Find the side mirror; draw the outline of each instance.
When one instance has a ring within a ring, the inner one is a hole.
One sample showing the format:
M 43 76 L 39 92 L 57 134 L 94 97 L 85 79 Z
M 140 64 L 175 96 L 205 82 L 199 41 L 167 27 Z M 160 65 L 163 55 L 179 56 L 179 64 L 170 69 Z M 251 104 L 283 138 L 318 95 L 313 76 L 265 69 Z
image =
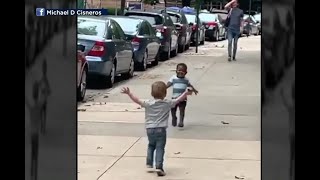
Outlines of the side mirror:
M 77 50 L 81 50 L 79 51 L 83 52 L 85 51 L 85 46 L 80 44 L 77 45 Z

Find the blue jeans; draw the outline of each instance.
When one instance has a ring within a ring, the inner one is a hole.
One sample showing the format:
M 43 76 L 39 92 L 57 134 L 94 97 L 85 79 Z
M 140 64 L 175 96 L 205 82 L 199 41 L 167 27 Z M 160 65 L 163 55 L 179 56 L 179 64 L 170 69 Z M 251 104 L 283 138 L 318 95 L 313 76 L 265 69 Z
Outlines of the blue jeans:
M 166 128 L 149 128 L 147 129 L 147 133 L 149 144 L 148 142 L 147 159 L 147 165 L 153 166 L 154 154 L 155 150 L 156 152 L 156 159 L 155 157 L 156 163 L 156 169 L 162 169 L 163 167 L 164 155 L 165 151 L 166 139 Z
M 228 30 L 227 34 L 228 38 L 228 57 L 232 57 L 231 56 L 234 58 L 236 57 L 237 47 L 238 39 L 240 35 L 240 33 L 232 31 L 233 30 Z M 232 39 L 233 41 L 233 57 L 231 53 L 232 47 Z

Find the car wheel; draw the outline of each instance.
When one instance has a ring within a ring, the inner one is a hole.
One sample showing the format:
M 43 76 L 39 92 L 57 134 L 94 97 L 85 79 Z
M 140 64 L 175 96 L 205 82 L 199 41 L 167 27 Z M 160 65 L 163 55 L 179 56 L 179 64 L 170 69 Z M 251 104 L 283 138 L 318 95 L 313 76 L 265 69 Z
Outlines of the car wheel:
M 188 50 L 190 48 L 191 40 L 189 40 L 189 41 L 185 46 L 185 50 Z
M 174 49 L 171 53 L 171 57 L 173 57 L 177 56 L 178 52 L 178 41 L 176 44 L 175 51 Z
M 147 69 L 147 65 L 148 61 L 147 63 L 148 55 L 147 51 L 145 51 L 142 62 L 140 63 L 139 64 L 138 69 L 142 71 L 145 71 Z
M 158 52 L 154 60 L 153 62 L 152 60 L 152 66 L 157 66 L 159 62 L 160 56 L 160 51 L 158 51 Z
M 217 41 L 219 41 L 219 32 L 217 31 L 216 30 L 214 40 Z
M 134 75 L 134 61 L 132 57 L 130 64 L 129 69 L 127 73 L 123 74 L 122 75 L 124 79 L 129 79 L 133 77 Z
M 115 81 L 116 73 L 116 67 L 114 62 L 112 65 L 111 71 L 109 76 L 107 76 L 107 85 L 106 83 L 107 87 L 107 88 L 111 88 L 113 85 Z
M 87 83 L 87 69 L 84 69 L 81 76 L 79 88 L 78 86 L 77 91 L 77 97 L 78 101 L 82 101 L 84 98 L 86 93 Z

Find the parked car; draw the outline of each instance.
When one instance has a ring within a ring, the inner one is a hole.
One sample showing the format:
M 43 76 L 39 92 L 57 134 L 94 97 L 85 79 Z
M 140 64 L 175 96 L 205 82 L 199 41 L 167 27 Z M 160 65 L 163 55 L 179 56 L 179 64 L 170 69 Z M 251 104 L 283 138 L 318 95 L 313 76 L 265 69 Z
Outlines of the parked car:
M 86 92 L 87 82 L 88 66 L 89 66 L 84 53 L 85 48 L 83 45 L 79 44 L 78 43 L 77 50 L 77 97 L 78 101 L 82 101 L 84 99 Z
M 192 44 L 196 44 L 197 41 L 196 37 L 197 23 L 196 19 L 196 15 L 191 14 L 187 14 L 184 16 L 186 16 L 188 23 L 190 26 L 192 30 L 191 39 Z M 203 44 L 205 43 L 205 28 L 203 24 L 199 18 L 198 21 L 199 19 L 198 36 L 198 43 Z
M 173 22 L 174 23 L 179 34 L 178 42 L 179 52 L 183 52 L 190 47 L 192 30 L 188 23 L 187 19 L 184 12 L 180 9 L 173 9 L 173 7 L 169 8 L 167 8 L 167 12 L 170 16 Z
M 222 39 L 226 37 L 226 30 L 223 24 L 222 23 L 222 19 L 219 15 L 210 13 L 200 13 L 199 16 L 200 20 L 204 23 L 206 29 L 205 33 L 205 37 L 209 38 L 209 40 L 220 41 L 218 40 Z
M 110 16 L 108 17 L 114 20 L 120 25 L 124 32 L 128 40 L 130 40 L 132 44 L 134 55 L 135 68 L 143 71 L 147 69 L 148 64 L 158 65 L 159 55 L 160 41 L 156 34 L 155 29 L 151 26 L 149 22 L 145 20 L 130 17 L 122 16 Z
M 125 16 L 133 17 L 146 20 L 149 22 L 156 31 L 156 35 L 160 38 L 161 42 L 160 51 L 160 55 L 162 60 L 166 60 L 177 55 L 178 51 L 178 33 L 172 20 L 168 14 L 162 10 L 158 10 L 158 11 L 151 12 L 141 11 L 126 11 Z
M 132 77 L 134 72 L 134 66 L 133 53 L 131 41 L 127 41 L 124 33 L 122 29 L 119 24 L 115 21 L 105 16 L 98 17 L 78 17 L 78 24 L 77 28 L 78 38 L 78 42 L 86 47 L 84 51 L 87 60 L 89 64 L 89 69 L 88 74 L 89 78 L 96 77 L 102 81 L 107 87 L 112 87 L 114 83 L 115 77 L 120 74 L 126 78 Z
M 251 34 L 255 35 L 259 35 L 258 23 L 257 22 L 252 15 L 249 15 L 245 14 L 243 18 L 244 22 L 244 27 L 243 34 L 247 34 L 245 35 L 250 36 Z
M 260 35 L 261 35 L 261 13 L 257 13 L 259 14 L 256 14 L 253 16 L 257 23 L 258 30 Z

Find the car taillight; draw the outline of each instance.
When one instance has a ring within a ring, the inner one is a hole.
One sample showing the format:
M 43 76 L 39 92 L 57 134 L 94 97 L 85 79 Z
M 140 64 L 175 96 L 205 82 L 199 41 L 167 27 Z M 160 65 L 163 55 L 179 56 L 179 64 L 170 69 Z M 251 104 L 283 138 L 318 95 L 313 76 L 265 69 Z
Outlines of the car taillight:
M 135 36 L 132 40 L 132 44 L 135 45 L 139 45 L 140 43 L 140 39 L 136 37 Z
M 88 56 L 95 56 L 102 57 L 105 53 L 106 49 L 104 45 L 104 42 L 97 41 L 92 48 L 88 53 Z
M 192 28 L 192 30 L 196 30 L 197 29 L 197 25 L 193 25 Z
M 158 32 L 165 33 L 167 29 L 167 28 L 168 27 L 164 26 L 161 28 L 157 29 Z
M 140 45 L 140 39 L 136 37 L 134 37 L 131 42 L 133 47 L 134 51 L 138 50 Z
M 215 22 L 208 22 L 206 26 L 206 28 L 212 29 L 217 26 L 217 23 Z

